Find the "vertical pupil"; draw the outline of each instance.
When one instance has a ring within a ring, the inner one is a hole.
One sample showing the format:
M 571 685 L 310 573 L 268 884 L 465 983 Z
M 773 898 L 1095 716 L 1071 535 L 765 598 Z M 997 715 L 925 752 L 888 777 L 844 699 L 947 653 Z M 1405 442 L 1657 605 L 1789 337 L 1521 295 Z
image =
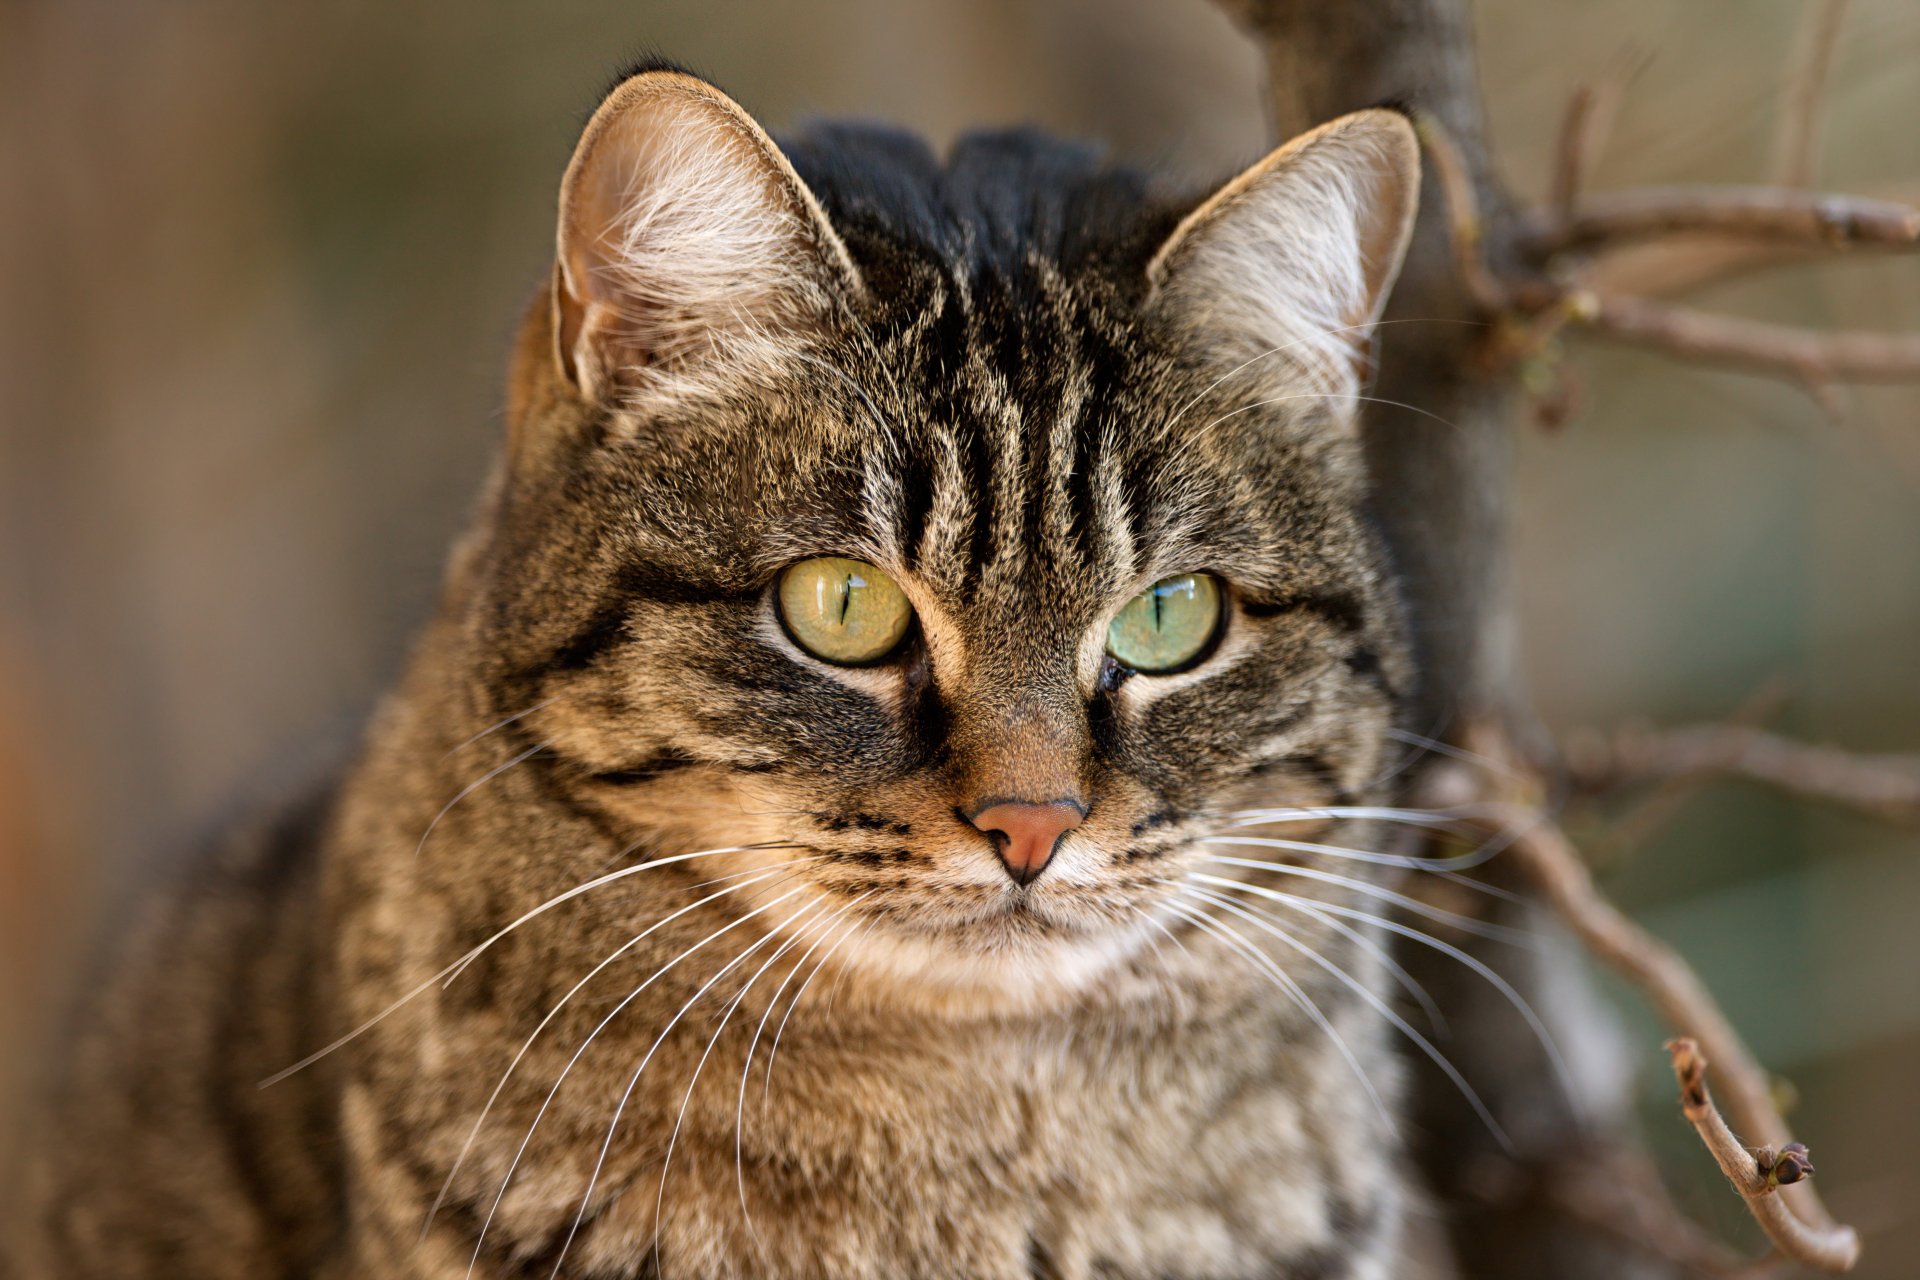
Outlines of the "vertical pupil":
M 845 625 L 855 588 L 864 584 L 860 579 L 851 574 L 846 574 L 843 580 L 841 594 L 841 601 L 838 620 L 841 625 Z

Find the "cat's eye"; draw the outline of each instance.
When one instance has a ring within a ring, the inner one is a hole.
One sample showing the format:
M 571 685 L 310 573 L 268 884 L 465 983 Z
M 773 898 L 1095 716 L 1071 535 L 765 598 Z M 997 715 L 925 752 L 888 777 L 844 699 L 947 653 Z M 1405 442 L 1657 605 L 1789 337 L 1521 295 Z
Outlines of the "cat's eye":
M 886 574 L 868 562 L 838 557 L 818 557 L 796 563 L 781 573 L 776 594 L 780 615 L 791 637 L 806 651 L 828 662 L 851 666 L 869 665 L 885 658 L 897 648 L 912 621 L 913 609 L 900 589 Z
M 1205 574 L 1184 574 L 1162 579 L 1132 599 L 1114 619 L 1109 628 L 1106 650 L 1120 664 L 1143 673 L 1164 674 L 1184 669 L 1204 656 L 1218 631 L 1223 613 L 1223 594 L 1217 579 Z

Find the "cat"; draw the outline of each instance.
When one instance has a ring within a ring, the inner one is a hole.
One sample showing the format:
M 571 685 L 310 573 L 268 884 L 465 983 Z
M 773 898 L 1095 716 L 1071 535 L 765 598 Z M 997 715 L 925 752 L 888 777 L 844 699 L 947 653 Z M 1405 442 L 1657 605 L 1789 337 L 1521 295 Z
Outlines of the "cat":
M 780 145 L 711 83 L 661 63 L 623 77 L 595 112 L 561 181 L 555 272 L 527 313 L 511 362 L 505 450 L 408 670 L 341 780 L 216 850 L 192 882 L 146 899 L 99 978 L 19 1166 L 4 1254 L 14 1277 L 331 1276 L 1374 1278 L 1412 1273 L 1381 903 L 1383 828 L 1393 731 L 1411 675 L 1392 574 L 1368 518 L 1355 418 L 1372 332 L 1406 246 L 1420 185 L 1417 144 L 1401 113 L 1364 110 L 1294 139 L 1204 199 L 1173 192 L 1082 147 L 1021 130 L 965 136 L 946 157 L 881 126 L 821 125 Z

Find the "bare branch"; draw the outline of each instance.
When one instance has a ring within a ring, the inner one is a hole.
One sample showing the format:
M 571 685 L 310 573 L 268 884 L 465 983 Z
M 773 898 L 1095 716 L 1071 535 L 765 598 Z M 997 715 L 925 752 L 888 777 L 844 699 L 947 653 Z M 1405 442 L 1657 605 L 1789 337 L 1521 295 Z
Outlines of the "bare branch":
M 1662 730 L 1633 725 L 1605 735 L 1592 731 L 1568 737 L 1564 761 L 1574 786 L 1591 792 L 1647 781 L 1725 776 L 1749 779 L 1803 797 L 1865 812 L 1896 822 L 1920 822 L 1920 756 L 1858 754 L 1832 746 L 1803 743 L 1751 726 L 1732 724 L 1705 724 Z
M 1523 249 L 1541 260 L 1567 251 L 1592 251 L 1674 234 L 1703 233 L 1826 249 L 1869 248 L 1904 249 L 1920 244 L 1920 209 L 1885 200 L 1763 186 L 1701 185 L 1634 188 L 1587 198 L 1563 218 L 1542 218 L 1523 239 Z
M 1651 60 L 1644 51 L 1630 51 L 1615 61 L 1613 68 L 1595 80 L 1578 86 L 1570 98 L 1562 122 L 1547 205 L 1549 216 L 1562 219 L 1571 213 L 1602 153 L 1628 85 Z
M 1574 786 L 1594 793 L 1642 777 L 1655 784 L 1637 806 L 1622 816 L 1596 846 L 1585 849 L 1590 864 L 1601 868 L 1623 859 L 1665 825 L 1681 811 L 1695 792 L 1714 778 L 1715 773 L 1696 771 L 1651 773 L 1637 777 L 1625 774 L 1619 766 L 1631 758 L 1613 749 L 1617 740 L 1592 730 L 1570 734 L 1561 745 L 1561 755 L 1555 764 Z M 1786 695 L 1779 679 L 1769 678 L 1751 694 L 1716 728 L 1759 729 L 1779 708 Z M 1599 785 L 1585 785 L 1585 779 L 1599 779 Z M 1624 728 L 1616 738 L 1634 730 Z
M 1773 1245 L 1785 1256 L 1830 1273 L 1851 1270 L 1859 1258 L 1859 1238 L 1851 1228 L 1834 1224 L 1813 1224 L 1800 1217 L 1787 1205 L 1780 1189 L 1810 1179 L 1814 1170 L 1805 1147 L 1797 1143 L 1770 1145 L 1751 1150 L 1742 1145 L 1714 1104 L 1704 1077 L 1708 1063 L 1695 1040 L 1682 1037 L 1666 1044 L 1680 1088 L 1682 1110 Z
M 1772 1280 L 1793 1265 L 1772 1250 L 1760 1258 L 1747 1258 L 1721 1242 L 1680 1211 L 1664 1191 L 1658 1169 L 1642 1150 L 1619 1148 L 1577 1151 L 1544 1174 L 1541 1190 L 1550 1202 L 1573 1218 L 1697 1276 L 1721 1280 Z
M 1793 1139 L 1773 1100 L 1769 1078 L 1693 970 L 1678 954 L 1631 921 L 1598 891 L 1587 866 L 1559 826 L 1532 803 L 1525 783 L 1482 781 L 1483 791 L 1505 785 L 1522 801 L 1517 810 L 1485 819 L 1488 830 L 1510 836 L 1509 855 L 1594 957 L 1636 985 L 1671 1029 L 1700 1043 L 1716 1062 L 1734 1123 L 1779 1153 L 1789 1151 Z M 1786 1239 L 1797 1245 L 1819 1244 L 1819 1248 L 1790 1254 L 1797 1259 L 1835 1271 L 1850 1268 L 1858 1252 L 1857 1234 L 1833 1221 L 1811 1186 L 1798 1191 L 1798 1217 Z M 1484 754 L 1496 759 L 1514 758 L 1500 734 L 1482 727 L 1475 732 Z M 1774 1217 L 1793 1215 L 1772 1195 L 1767 1212 Z M 1770 1235 L 1782 1227 L 1761 1218 Z
M 1487 268 L 1482 248 L 1484 229 L 1473 177 L 1459 146 L 1438 120 L 1424 114 L 1415 114 L 1414 123 L 1436 179 L 1441 189 L 1454 260 L 1467 293 L 1480 308 L 1491 313 L 1504 313 L 1513 305 L 1509 289 Z
M 1920 379 L 1920 333 L 1822 332 L 1713 314 L 1681 305 L 1584 290 L 1568 295 L 1572 319 L 1594 333 L 1652 348 L 1680 358 L 1724 365 L 1799 381 L 1833 414 L 1830 388 L 1837 383 L 1905 382 Z
M 1783 186 L 1802 189 L 1811 185 L 1817 172 L 1828 87 L 1840 36 L 1847 14 L 1850 0 L 1816 0 L 1806 6 L 1804 21 L 1796 45 L 1798 50 L 1788 84 L 1776 149 L 1775 180 Z

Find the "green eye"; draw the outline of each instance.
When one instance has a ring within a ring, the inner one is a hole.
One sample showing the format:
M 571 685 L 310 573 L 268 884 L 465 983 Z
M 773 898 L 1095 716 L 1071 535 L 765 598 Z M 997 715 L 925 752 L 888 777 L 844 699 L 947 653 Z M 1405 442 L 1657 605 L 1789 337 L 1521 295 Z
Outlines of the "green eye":
M 1218 630 L 1222 612 L 1222 593 L 1217 580 L 1206 574 L 1190 574 L 1164 578 L 1128 602 L 1110 625 L 1106 651 L 1120 663 L 1143 673 L 1167 673 L 1184 668 L 1202 655 Z
M 898 586 L 885 574 L 867 562 L 837 557 L 821 557 L 798 562 L 784 571 L 778 583 L 777 597 L 780 614 L 792 638 L 813 655 L 836 664 L 856 666 L 872 664 L 892 653 L 911 623 L 913 610 Z

